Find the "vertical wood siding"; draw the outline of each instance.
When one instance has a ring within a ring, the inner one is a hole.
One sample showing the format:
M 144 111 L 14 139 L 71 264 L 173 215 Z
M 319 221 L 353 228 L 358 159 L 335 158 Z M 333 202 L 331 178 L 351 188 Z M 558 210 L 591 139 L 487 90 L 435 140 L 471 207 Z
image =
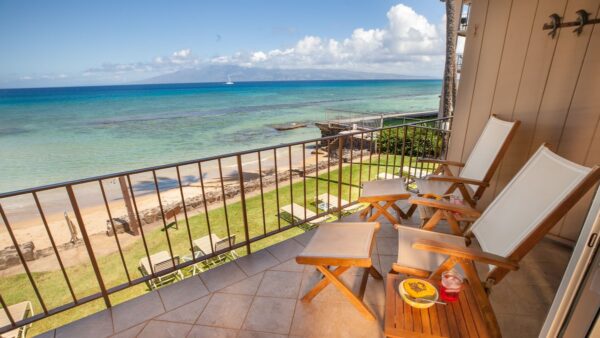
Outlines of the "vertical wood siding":
M 592 19 L 600 15 L 600 0 L 473 0 L 456 106 L 452 137 L 450 141 L 449 159 L 466 161 L 490 114 L 497 114 L 500 118 L 521 120 L 522 124 L 485 194 L 480 203 L 481 208 L 485 207 L 500 191 L 541 144 L 546 142 L 562 156 L 578 163 L 590 166 L 600 163 L 600 25 L 587 25 L 579 36 L 572 32 L 573 28 L 562 28 L 555 39 L 548 36 L 548 31 L 542 31 L 542 25 L 549 21 L 549 14 L 557 13 L 566 21 L 577 20 L 576 10 L 587 9 Z M 571 240 L 576 240 L 591 200 L 591 192 L 552 230 L 551 234 Z

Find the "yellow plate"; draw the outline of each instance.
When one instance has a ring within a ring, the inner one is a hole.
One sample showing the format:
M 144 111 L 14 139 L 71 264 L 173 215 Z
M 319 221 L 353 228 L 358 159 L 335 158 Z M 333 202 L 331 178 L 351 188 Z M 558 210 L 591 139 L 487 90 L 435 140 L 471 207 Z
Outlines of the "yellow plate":
M 401 297 L 406 303 L 415 308 L 424 309 L 428 308 L 434 305 L 436 303 L 432 302 L 416 302 L 411 300 L 407 297 L 407 293 L 404 289 L 403 284 L 406 280 L 404 280 L 399 284 L 398 288 L 398 291 Z M 431 286 L 435 291 L 435 292 L 434 296 L 430 298 L 429 297 L 426 299 L 430 299 L 436 301 L 438 300 L 439 294 L 436 288 L 430 283 L 424 280 L 421 280 L 422 282 L 427 284 Z

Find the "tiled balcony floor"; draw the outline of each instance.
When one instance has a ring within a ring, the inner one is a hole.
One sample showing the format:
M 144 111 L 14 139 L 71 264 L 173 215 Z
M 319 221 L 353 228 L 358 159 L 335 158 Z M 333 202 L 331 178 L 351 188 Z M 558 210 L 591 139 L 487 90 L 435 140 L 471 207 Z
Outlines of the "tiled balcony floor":
M 42 335 L 44 337 L 222 337 L 383 337 L 384 283 L 370 278 L 365 295 L 365 302 L 377 315 L 377 321 L 370 321 L 364 318 L 337 289 L 330 285 L 310 303 L 304 303 L 299 300 L 320 278 L 314 268 L 296 264 L 294 259 L 314 233 L 309 232 L 289 240 L 177 283 L 168 286 Z M 494 288 L 491 299 L 505 337 L 537 337 L 570 256 L 570 250 L 549 240 L 545 240 L 523 259 L 521 269 L 508 275 L 506 279 Z M 397 255 L 397 234 L 390 224 L 381 219 L 382 228 L 378 235 L 373 259 L 378 270 L 386 274 Z M 357 291 L 360 281 L 357 270 L 350 270 L 342 278 Z M 345 219 L 357 219 L 356 214 Z

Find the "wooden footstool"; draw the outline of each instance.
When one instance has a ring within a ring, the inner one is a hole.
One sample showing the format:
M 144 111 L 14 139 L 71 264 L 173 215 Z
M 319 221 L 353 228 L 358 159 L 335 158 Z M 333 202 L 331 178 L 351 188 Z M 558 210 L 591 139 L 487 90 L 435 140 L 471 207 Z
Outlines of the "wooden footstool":
M 404 302 L 398 291 L 398 286 L 405 276 L 396 274 L 388 274 L 386 284 L 385 324 L 384 331 L 386 337 L 419 337 L 423 338 L 446 337 L 490 337 L 487 328 L 469 285 L 466 279 L 458 301 L 445 304 L 437 304 L 427 309 L 416 309 Z M 429 280 L 432 284 L 437 285 L 438 281 Z
M 371 258 L 371 254 L 375 240 L 375 236 L 380 227 L 379 222 L 363 222 L 341 223 L 321 223 L 308 244 L 296 259 L 297 263 L 301 264 L 314 265 L 324 276 L 301 300 L 309 302 L 330 283 L 338 288 L 365 317 L 375 321 L 375 316 L 362 301 L 366 287 L 369 274 L 378 280 L 383 278 L 373 266 Z M 353 293 L 338 277 L 352 267 L 360 267 L 364 269 L 358 296 Z M 329 266 L 336 266 L 336 270 L 330 271 Z

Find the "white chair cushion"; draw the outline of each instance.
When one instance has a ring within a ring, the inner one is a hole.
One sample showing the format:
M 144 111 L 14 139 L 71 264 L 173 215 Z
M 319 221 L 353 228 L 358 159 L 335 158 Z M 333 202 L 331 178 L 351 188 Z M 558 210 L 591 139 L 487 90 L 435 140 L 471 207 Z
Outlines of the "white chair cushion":
M 348 223 L 336 222 L 334 223 L 324 223 L 320 225 L 307 245 L 299 255 L 301 257 L 311 257 L 359 259 L 370 258 L 371 246 L 375 233 L 377 223 L 373 222 L 358 222 Z
M 464 247 L 466 247 L 464 238 L 463 237 L 430 231 L 403 226 L 400 226 L 398 230 L 398 254 L 397 263 L 402 266 L 430 271 L 437 269 L 449 256 L 412 248 L 412 244 L 418 240 L 432 240 Z
M 361 197 L 383 196 L 390 195 L 400 194 L 404 194 L 408 193 L 405 186 L 403 179 L 390 179 L 388 180 L 381 180 L 371 181 L 363 183 L 363 191 Z

